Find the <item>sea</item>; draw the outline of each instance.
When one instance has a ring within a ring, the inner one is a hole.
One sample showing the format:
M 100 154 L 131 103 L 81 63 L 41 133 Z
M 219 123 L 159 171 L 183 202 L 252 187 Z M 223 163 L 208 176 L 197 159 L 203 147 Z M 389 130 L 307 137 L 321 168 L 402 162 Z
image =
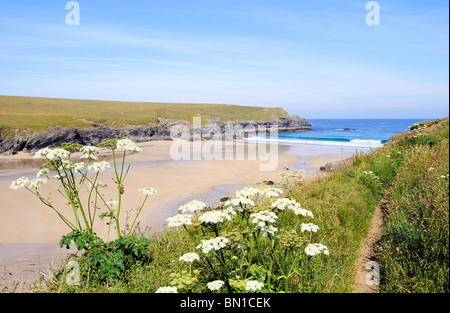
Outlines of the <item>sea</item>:
M 381 147 L 387 142 L 387 140 L 396 134 L 407 131 L 412 124 L 425 120 L 427 119 L 306 119 L 312 126 L 308 127 L 312 130 L 310 131 L 279 133 L 277 137 L 266 135 L 260 135 L 251 137 L 246 140 L 251 141 L 276 141 L 280 144 L 287 145 L 299 145 L 331 147 L 371 149 Z

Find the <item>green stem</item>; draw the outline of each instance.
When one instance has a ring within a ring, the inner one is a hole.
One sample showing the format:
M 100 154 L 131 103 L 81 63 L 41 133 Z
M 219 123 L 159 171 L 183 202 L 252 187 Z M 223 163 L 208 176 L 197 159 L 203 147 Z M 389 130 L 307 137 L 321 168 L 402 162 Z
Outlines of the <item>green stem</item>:
M 148 197 L 148 195 L 147 195 L 144 200 L 142 204 L 137 210 L 137 212 L 132 224 L 130 228 L 127 236 L 130 236 L 131 232 L 133 229 L 136 221 L 139 215 L 142 210 L 143 206 L 144 206 L 146 201 Z

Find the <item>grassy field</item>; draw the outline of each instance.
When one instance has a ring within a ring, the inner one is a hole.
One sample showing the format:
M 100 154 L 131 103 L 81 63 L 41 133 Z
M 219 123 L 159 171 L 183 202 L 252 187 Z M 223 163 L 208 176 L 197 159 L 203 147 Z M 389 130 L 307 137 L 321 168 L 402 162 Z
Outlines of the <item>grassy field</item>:
M 54 280 L 35 286 L 35 292 L 154 292 L 161 286 L 176 286 L 179 292 L 208 293 L 207 283 L 217 279 L 225 281 L 227 287 L 219 291 L 246 292 L 240 284 L 245 280 L 257 281 L 263 284 L 262 292 L 281 292 L 342 293 L 353 291 L 356 269 L 355 264 L 360 252 L 360 246 L 368 231 L 375 208 L 383 195 L 387 195 L 385 223 L 382 236 L 376 248 L 376 261 L 380 264 L 381 276 L 380 292 L 449 292 L 449 120 L 447 118 L 424 124 L 390 139 L 385 146 L 368 154 L 355 154 L 352 160 L 330 174 L 307 184 L 300 183 L 297 174 L 284 176 L 273 186 L 284 190 L 283 197 L 296 201 L 305 209 L 313 213 L 313 217 L 299 216 L 290 212 L 277 210 L 270 205 L 275 199 L 262 199 L 252 208 L 237 214 L 228 221 L 217 224 L 194 223 L 185 227 L 171 228 L 157 234 L 137 232 L 136 238 L 148 240 L 144 251 L 145 261 L 137 261 L 119 271 L 111 278 L 94 279 L 99 271 L 94 262 L 98 258 L 109 259 L 94 249 L 78 259 L 83 276 L 83 283 L 77 286 L 65 284 L 66 270 L 57 272 Z M 278 219 L 273 225 L 278 228 L 272 235 L 264 236 L 254 232 L 251 219 L 244 214 L 259 213 L 265 210 L 278 214 Z M 197 247 L 204 239 L 220 236 L 230 238 L 230 243 L 218 251 L 202 254 Z M 310 256 L 306 253 L 305 246 L 310 243 L 320 243 L 328 248 L 330 254 Z M 202 257 L 192 264 L 181 261 L 179 256 L 197 251 Z M 303 232 L 301 223 L 312 222 L 319 228 L 318 232 Z M 222 212 L 222 207 L 204 210 L 208 212 Z M 102 262 L 100 270 L 108 270 Z
M 154 124 L 156 118 L 160 117 L 181 119 L 191 122 L 194 115 L 218 117 L 223 121 L 238 120 L 250 120 L 267 121 L 276 116 L 284 116 L 288 114 L 281 108 L 248 107 L 244 106 L 220 104 L 159 103 L 149 102 L 129 102 L 82 100 L 28 97 L 7 96 L 0 96 L 0 130 L 3 130 L 3 136 L 9 135 L 16 129 L 31 131 L 41 131 L 53 126 L 89 128 L 88 122 L 98 123 L 115 128 L 119 128 L 129 125 L 145 125 Z

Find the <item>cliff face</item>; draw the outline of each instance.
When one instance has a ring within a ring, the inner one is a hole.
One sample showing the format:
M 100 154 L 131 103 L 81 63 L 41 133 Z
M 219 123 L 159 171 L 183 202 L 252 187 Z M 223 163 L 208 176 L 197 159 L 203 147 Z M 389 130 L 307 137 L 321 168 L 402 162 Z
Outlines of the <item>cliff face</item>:
M 119 138 L 120 133 L 126 138 L 139 142 L 158 140 L 172 140 L 171 135 L 171 131 L 173 127 L 177 127 L 192 135 L 193 131 L 191 125 L 185 121 L 170 119 L 160 118 L 155 121 L 159 124 L 151 126 L 136 126 L 123 128 L 119 130 L 110 128 L 103 125 L 95 124 L 91 124 L 93 129 L 59 128 L 51 128 L 44 132 L 26 136 L 16 135 L 11 138 L 5 139 L 0 139 L 0 153 L 4 155 L 14 155 L 21 151 L 32 154 L 43 148 L 50 147 L 58 147 L 63 143 L 75 143 L 85 145 L 96 145 L 106 140 Z M 240 121 L 228 123 L 223 123 L 212 118 L 207 120 L 209 124 L 202 126 L 202 139 L 210 139 L 210 134 L 215 133 L 215 135 L 219 129 L 224 137 L 227 126 L 231 126 L 235 129 L 249 129 L 253 128 L 257 129 L 258 126 L 272 127 L 276 124 L 279 132 L 288 132 L 307 131 L 311 125 L 304 119 L 296 117 L 277 117 L 276 119 L 268 122 L 252 121 Z M 245 136 L 245 131 L 237 131 L 234 138 L 241 138 Z

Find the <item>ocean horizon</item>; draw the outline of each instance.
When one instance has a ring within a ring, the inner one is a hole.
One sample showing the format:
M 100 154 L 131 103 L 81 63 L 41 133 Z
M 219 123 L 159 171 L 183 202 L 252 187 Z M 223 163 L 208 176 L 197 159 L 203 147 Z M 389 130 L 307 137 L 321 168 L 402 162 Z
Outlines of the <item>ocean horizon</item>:
M 303 145 L 322 146 L 343 147 L 367 149 L 382 147 L 392 136 L 409 130 L 409 126 L 427 119 L 306 119 L 311 125 L 311 131 L 291 132 L 280 132 L 277 137 L 270 137 L 269 134 L 251 136 L 245 140 L 251 142 L 269 142 L 274 141 L 284 145 Z

